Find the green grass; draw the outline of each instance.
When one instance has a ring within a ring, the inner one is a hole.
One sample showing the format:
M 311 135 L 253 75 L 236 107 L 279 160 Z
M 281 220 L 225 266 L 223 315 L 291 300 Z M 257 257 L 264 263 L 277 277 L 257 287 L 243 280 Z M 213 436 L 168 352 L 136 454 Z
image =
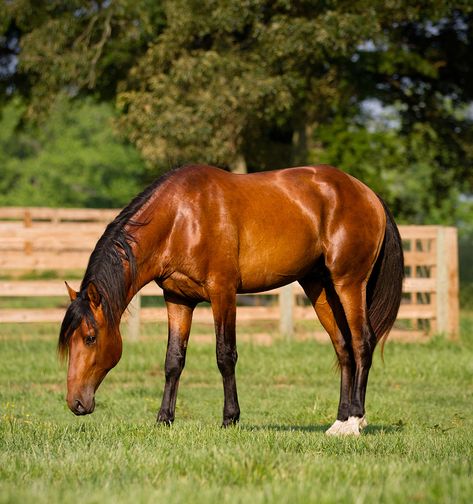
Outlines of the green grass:
M 0 326 L 0 503 L 13 502 L 58 503 L 164 502 L 168 503 L 209 502 L 294 503 L 357 502 L 419 502 L 468 503 L 473 501 L 473 322 L 471 315 L 462 319 L 463 340 L 452 344 L 439 337 L 422 344 L 386 343 L 384 366 L 377 351 L 371 375 L 367 401 L 369 428 L 359 439 L 329 438 L 323 432 L 334 419 L 338 400 L 338 377 L 330 344 L 278 341 L 269 347 L 240 343 L 237 374 L 242 416 L 239 428 L 220 429 L 223 394 L 212 345 L 191 342 L 179 392 L 176 422 L 172 428 L 157 427 L 154 422 L 162 392 L 165 343 L 161 326 L 156 339 L 148 326 L 140 343 L 125 343 L 124 355 L 98 391 L 96 413 L 87 417 L 73 417 L 65 403 L 65 368 L 56 361 L 55 346 L 57 327 L 50 325 Z

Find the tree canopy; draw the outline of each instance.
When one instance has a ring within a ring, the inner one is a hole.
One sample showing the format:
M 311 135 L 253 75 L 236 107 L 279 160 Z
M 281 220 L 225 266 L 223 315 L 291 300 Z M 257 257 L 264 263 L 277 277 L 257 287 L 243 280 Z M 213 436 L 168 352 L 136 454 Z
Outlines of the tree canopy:
M 189 162 L 213 163 L 235 171 L 254 171 L 308 163 L 329 162 L 356 175 L 383 194 L 402 220 L 420 222 L 452 222 L 460 218 L 473 193 L 473 69 L 470 63 L 473 46 L 473 6 L 469 0 L 426 0 L 422 2 L 367 0 L 292 1 L 288 0 L 211 0 L 137 1 L 127 0 L 34 2 L 30 0 L 4 0 L 5 14 L 0 24 L 1 104 L 22 98 L 22 114 L 17 127 L 41 128 L 55 120 L 55 103 L 70 100 L 80 103 L 89 95 L 88 108 L 107 102 L 118 108 L 113 125 L 121 143 L 133 142 L 146 164 L 148 176 L 138 169 L 128 174 L 138 183 L 173 166 Z M 92 204 L 93 199 L 84 198 L 81 204 Z M 71 173 L 58 172 L 58 179 Z M 9 109 L 4 104 L 4 121 Z
M 48 120 L 41 128 L 25 127 L 18 131 L 18 125 L 25 107 L 19 100 L 12 101 L 4 108 L 0 126 L 0 205 L 95 207 L 118 207 L 124 205 L 141 189 L 145 170 L 139 155 L 133 147 L 119 142 L 113 133 L 111 126 L 114 116 L 112 107 L 105 103 L 98 105 L 88 99 L 71 105 L 64 99 L 55 103 Z

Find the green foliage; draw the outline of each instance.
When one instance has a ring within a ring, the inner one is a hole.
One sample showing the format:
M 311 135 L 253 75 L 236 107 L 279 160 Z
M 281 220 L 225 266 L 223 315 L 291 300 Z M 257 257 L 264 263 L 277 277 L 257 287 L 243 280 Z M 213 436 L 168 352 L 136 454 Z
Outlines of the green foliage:
M 262 169 L 255 162 L 256 145 L 271 142 L 271 136 L 289 136 L 289 149 L 294 129 L 327 115 L 327 105 L 339 99 L 339 68 L 331 63 L 334 58 L 346 56 L 351 48 L 376 32 L 378 26 L 372 10 L 335 3 L 322 7 L 306 3 L 299 5 L 283 2 L 270 5 L 264 0 L 255 0 L 237 4 L 223 0 L 200 2 L 182 0 L 165 3 L 166 26 L 162 34 L 132 70 L 117 99 L 122 111 L 121 125 L 151 164 L 160 166 L 168 162 L 203 161 L 234 168 L 243 155 L 251 169 Z M 266 158 L 262 167 L 269 166 Z
M 424 149 L 423 159 L 437 173 L 426 187 L 434 192 L 435 205 L 429 205 L 425 210 L 426 217 L 442 200 L 450 198 L 450 187 L 454 185 L 457 191 L 473 193 L 473 117 L 464 109 L 473 101 L 473 72 L 471 64 L 465 64 L 473 49 L 473 4 L 469 2 L 450 2 L 430 1 L 414 7 L 403 16 L 396 15 L 394 20 L 381 14 L 380 21 L 384 29 L 371 43 L 357 48 L 347 68 L 348 84 L 358 104 L 365 99 L 378 99 L 382 104 L 396 107 L 400 123 L 398 135 L 410 143 L 421 142 L 424 146 L 411 145 L 409 151 L 419 152 Z M 414 164 L 412 169 L 425 175 L 427 168 Z M 439 220 L 435 214 L 433 220 Z
M 320 126 L 314 135 L 319 145 L 311 151 L 312 162 L 322 162 L 339 166 L 366 183 L 388 201 L 399 223 L 438 224 L 450 225 L 454 222 L 459 222 L 464 213 L 465 203 L 460 202 L 459 186 L 455 183 L 453 170 L 445 168 L 436 132 L 427 124 L 417 123 L 409 134 L 402 135 L 394 126 L 369 128 L 362 122 L 347 124 L 346 118 L 339 117 L 332 124 Z
M 20 55 L 16 71 L 7 75 L 6 86 L 14 85 L 16 90 L 28 98 L 28 113 L 32 118 L 44 117 L 54 102 L 57 95 L 66 91 L 69 96 L 78 96 L 92 92 L 104 99 L 111 99 L 115 94 L 117 82 L 123 79 L 137 58 L 146 50 L 147 44 L 159 34 L 164 22 L 161 3 L 153 0 L 123 0 L 101 1 L 82 0 L 38 2 L 34 0 L 14 0 L 2 3 L 4 10 L 4 36 L 3 47 L 12 52 L 19 51 Z
M 327 2 L 272 0 L 246 0 L 238 3 L 225 0 L 128 1 L 120 0 L 93 2 L 87 0 L 36 2 L 29 0 L 5 1 L 5 14 L 0 25 L 0 88 L 3 102 L 20 95 L 24 98 L 23 124 L 35 120 L 44 130 L 45 116 L 64 108 L 62 96 L 81 102 L 85 95 L 116 104 L 120 112 L 115 121 L 121 133 L 138 147 L 151 175 L 186 162 L 214 163 L 230 169 L 255 171 L 325 160 L 357 175 L 382 193 L 400 220 L 423 223 L 460 223 L 464 205 L 459 196 L 473 194 L 473 122 L 470 104 L 473 99 L 473 67 L 468 63 L 473 52 L 473 4 L 466 0 L 427 0 L 419 4 L 405 0 L 394 2 L 358 0 L 350 2 L 335 0 Z M 395 113 L 395 126 L 376 124 L 362 111 L 368 99 Z M 37 141 L 27 132 L 15 132 L 14 148 L 20 148 L 22 157 L 37 151 Z M 18 164 L 14 174 L 13 163 L 3 185 L 8 189 L 12 179 L 25 180 Z M 75 204 L 101 204 L 86 194 L 95 191 L 88 186 Z M 99 177 L 97 170 L 91 179 L 93 187 Z M 30 199 L 31 188 L 22 191 Z M 47 196 L 55 199 L 55 189 Z
M 459 244 L 459 251 L 460 285 L 460 302 L 462 307 L 473 311 L 473 263 L 472 259 L 473 255 L 473 200 L 462 201 L 462 207 L 463 219 L 460 225 Z
M 141 189 L 145 169 L 139 155 L 132 146 L 126 145 L 118 140 L 112 131 L 113 112 L 108 104 L 98 105 L 89 100 L 73 105 L 64 100 L 57 102 L 48 119 L 40 128 L 31 127 L 17 131 L 25 107 L 16 99 L 4 109 L 0 125 L 0 162 L 2 166 L 2 176 L 0 180 L 0 205 L 40 206 L 109 207 L 123 206 Z

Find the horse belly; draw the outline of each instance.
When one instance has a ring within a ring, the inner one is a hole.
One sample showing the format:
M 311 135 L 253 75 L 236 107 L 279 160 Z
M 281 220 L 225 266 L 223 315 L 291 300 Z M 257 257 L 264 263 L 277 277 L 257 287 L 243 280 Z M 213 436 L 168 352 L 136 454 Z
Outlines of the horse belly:
M 313 268 L 321 254 L 312 230 L 305 226 L 293 226 L 285 229 L 281 229 L 277 232 L 271 233 L 261 228 L 252 233 L 246 233 L 245 239 L 240 244 L 239 264 L 240 270 L 240 292 L 258 292 L 278 287 L 294 281 L 308 274 Z

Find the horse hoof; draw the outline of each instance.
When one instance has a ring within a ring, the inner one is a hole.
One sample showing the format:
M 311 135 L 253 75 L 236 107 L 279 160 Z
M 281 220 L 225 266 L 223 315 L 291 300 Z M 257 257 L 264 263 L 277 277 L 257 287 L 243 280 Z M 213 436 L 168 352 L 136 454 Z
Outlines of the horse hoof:
M 160 411 L 157 417 L 157 423 L 161 425 L 165 425 L 169 427 L 171 426 L 174 420 L 174 418 Z
M 325 433 L 327 435 L 332 436 L 339 435 L 339 433 L 342 427 L 345 422 L 338 420 L 336 420 L 333 424 Z
M 326 431 L 326 435 L 333 436 L 360 436 L 360 424 L 363 419 L 356 417 L 349 417 L 347 421 L 342 421 L 336 420 L 332 426 Z
M 169 420 L 161 419 L 157 419 L 157 423 L 158 425 L 162 425 L 167 427 L 171 427 L 173 423 L 173 421 L 168 419 Z
M 240 418 L 227 418 L 229 419 L 224 419 L 222 423 L 222 428 L 225 428 L 238 425 L 239 419 Z

